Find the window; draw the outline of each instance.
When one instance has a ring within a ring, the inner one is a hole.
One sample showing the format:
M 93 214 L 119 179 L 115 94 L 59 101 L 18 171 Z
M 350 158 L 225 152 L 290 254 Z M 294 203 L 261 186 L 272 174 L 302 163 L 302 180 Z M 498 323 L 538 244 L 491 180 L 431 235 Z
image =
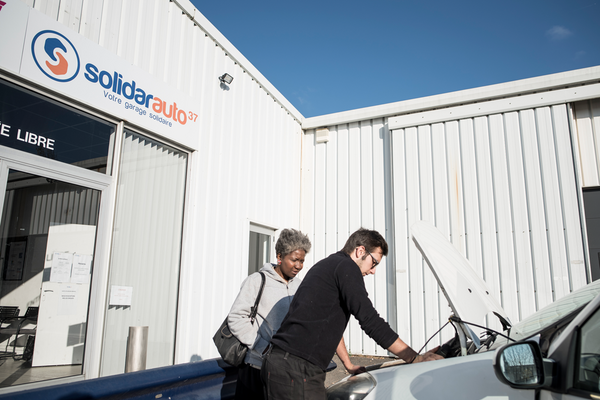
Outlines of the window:
M 600 310 L 596 310 L 595 314 L 581 327 L 579 338 L 579 350 L 578 355 L 579 361 L 576 367 L 575 383 L 573 387 L 589 392 L 596 393 L 600 393 Z
M 111 162 L 109 158 L 110 142 L 117 126 L 38 94 L 19 87 L 8 82 L 0 80 L 0 145 L 96 171 L 111 174 L 110 168 L 106 168 Z
M 0 282 L 0 374 L 3 378 L 0 387 L 82 374 L 90 289 L 101 194 L 98 190 L 14 170 L 9 171 L 0 227 L 0 248 L 3 272 Z
M 600 279 L 600 189 L 584 189 L 583 196 L 584 202 L 589 254 L 590 260 L 590 266 L 592 278 L 593 281 Z
M 265 263 L 271 262 L 274 258 L 274 246 L 271 245 L 274 241 L 275 229 L 269 228 L 256 224 L 250 223 L 249 244 L 248 276 L 249 275 L 260 270 Z
M 148 326 L 147 369 L 171 365 L 174 360 L 176 317 L 183 222 L 184 202 L 187 162 L 187 154 L 138 134 L 125 131 L 117 188 L 116 212 L 114 221 L 112 251 L 110 264 L 109 291 L 110 299 L 106 316 L 101 372 L 102 376 L 123 373 L 125 369 L 126 345 L 130 326 Z

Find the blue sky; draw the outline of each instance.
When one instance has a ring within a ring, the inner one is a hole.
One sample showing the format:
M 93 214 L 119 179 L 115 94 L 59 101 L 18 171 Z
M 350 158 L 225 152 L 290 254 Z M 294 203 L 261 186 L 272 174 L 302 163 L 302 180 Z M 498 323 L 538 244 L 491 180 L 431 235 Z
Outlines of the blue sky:
M 191 0 L 196 8 L 306 117 L 310 117 L 566 71 L 600 65 L 600 0 L 419 1 L 415 0 L 304 0 L 300 1 L 244 0 L 219 1 Z

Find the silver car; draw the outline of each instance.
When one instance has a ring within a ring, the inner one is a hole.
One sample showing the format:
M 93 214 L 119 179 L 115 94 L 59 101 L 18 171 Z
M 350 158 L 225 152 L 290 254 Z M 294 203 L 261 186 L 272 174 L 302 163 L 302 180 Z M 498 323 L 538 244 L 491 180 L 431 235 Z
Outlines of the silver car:
M 496 299 L 492 298 L 484 282 L 476 274 L 465 258 L 447 241 L 441 232 L 428 223 L 419 222 L 411 228 L 414 241 L 432 270 L 449 303 L 453 313 L 449 319 L 456 329 L 456 336 L 441 347 L 447 359 L 417 364 L 390 363 L 362 374 L 349 377 L 328 388 L 328 400 L 353 399 L 537 399 L 543 400 L 574 399 L 600 399 L 600 281 L 593 282 L 556 301 L 513 326 Z M 482 321 L 491 313 L 498 318 L 504 329 L 502 333 L 469 322 Z

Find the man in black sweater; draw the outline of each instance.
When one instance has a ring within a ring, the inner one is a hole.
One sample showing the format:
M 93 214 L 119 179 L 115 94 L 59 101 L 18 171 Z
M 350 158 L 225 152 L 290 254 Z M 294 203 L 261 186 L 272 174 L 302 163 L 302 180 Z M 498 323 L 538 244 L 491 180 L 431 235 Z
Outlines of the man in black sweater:
M 433 353 L 435 349 L 420 356 L 403 342 L 384 319 L 379 316 L 368 296 L 362 277 L 375 273 L 376 267 L 389 250 L 385 240 L 378 232 L 361 228 L 350 236 L 342 250 L 315 264 L 307 274 L 295 295 L 288 312 L 276 334 L 272 337 L 271 346 L 264 356 L 261 374 L 268 400 L 313 399 L 326 399 L 326 393 L 324 385 L 326 369 L 335 351 L 350 374 L 360 372 L 365 369 L 351 363 L 342 337 L 351 314 L 357 319 L 362 329 L 382 347 L 408 362 L 420 362 L 443 358 Z

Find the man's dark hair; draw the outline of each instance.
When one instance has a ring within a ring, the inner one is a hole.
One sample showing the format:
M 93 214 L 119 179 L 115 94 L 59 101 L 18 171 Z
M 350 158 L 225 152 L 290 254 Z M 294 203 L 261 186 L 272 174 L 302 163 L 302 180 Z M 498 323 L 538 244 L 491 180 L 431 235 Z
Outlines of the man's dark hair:
M 349 255 L 353 252 L 356 247 L 364 246 L 367 252 L 372 253 L 376 248 L 380 247 L 384 256 L 387 256 L 388 252 L 388 247 L 387 243 L 381 234 L 374 230 L 369 230 L 364 228 L 360 228 L 350 236 L 341 251 Z

